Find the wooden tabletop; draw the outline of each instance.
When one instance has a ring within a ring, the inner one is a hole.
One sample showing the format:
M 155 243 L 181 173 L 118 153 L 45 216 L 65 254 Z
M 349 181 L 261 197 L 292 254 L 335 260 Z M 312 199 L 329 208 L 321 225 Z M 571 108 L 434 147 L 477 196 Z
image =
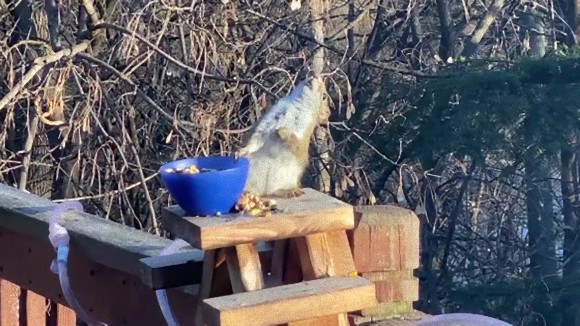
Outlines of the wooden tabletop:
M 352 206 L 323 193 L 304 187 L 305 194 L 299 197 L 288 199 L 284 198 L 276 199 L 278 211 L 269 217 L 256 217 L 240 214 L 232 214 L 210 217 L 192 217 L 184 216 L 184 212 L 179 206 L 172 206 L 163 209 L 163 227 L 176 236 L 187 241 L 196 248 L 205 250 L 229 247 L 240 244 L 291 238 L 311 234 L 335 230 L 354 229 L 354 211 Z

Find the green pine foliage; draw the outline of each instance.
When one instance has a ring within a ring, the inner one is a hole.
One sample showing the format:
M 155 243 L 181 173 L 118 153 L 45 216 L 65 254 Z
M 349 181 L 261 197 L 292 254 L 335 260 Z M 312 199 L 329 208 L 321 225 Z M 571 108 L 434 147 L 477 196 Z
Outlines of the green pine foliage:
M 462 66 L 461 70 L 440 78 L 433 78 L 416 84 L 410 108 L 399 123 L 393 123 L 385 133 L 393 135 L 404 129 L 408 132 L 399 138 L 412 139 L 409 156 L 417 158 L 426 166 L 432 166 L 440 156 L 450 153 L 465 154 L 477 161 L 483 161 L 485 156 L 496 152 L 509 153 L 513 160 L 524 154 L 529 147 L 537 147 L 546 154 L 555 154 L 570 131 L 580 129 L 580 57 L 550 57 L 536 60 L 526 59 L 507 67 L 492 67 L 488 65 Z M 395 152 L 398 145 L 392 136 L 390 142 L 381 141 L 381 137 L 377 135 L 374 139 L 384 146 L 385 152 Z M 414 124 L 417 128 L 407 128 Z

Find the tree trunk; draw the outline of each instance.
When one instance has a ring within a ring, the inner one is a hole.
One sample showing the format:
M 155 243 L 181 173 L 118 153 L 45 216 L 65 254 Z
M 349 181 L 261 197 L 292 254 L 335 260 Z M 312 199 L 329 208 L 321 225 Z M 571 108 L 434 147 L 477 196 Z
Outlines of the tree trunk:
M 441 38 L 439 50 L 439 55 L 443 61 L 447 61 L 449 58 L 454 59 L 455 55 L 455 36 L 451 14 L 449 6 L 449 0 L 437 0 L 437 10 L 441 28 Z
M 577 280 L 580 273 L 580 231 L 579 214 L 573 208 L 578 205 L 579 200 L 578 196 L 575 192 L 575 184 L 580 183 L 574 171 L 578 169 L 578 159 L 576 153 L 577 141 L 577 137 L 572 137 L 570 144 L 562 147 L 561 152 L 561 182 L 562 204 L 563 204 L 562 213 L 564 221 L 564 254 L 563 276 L 564 284 Z M 580 307 L 574 293 L 563 295 L 563 299 L 559 303 L 563 311 L 562 321 L 562 325 L 574 325 L 577 313 Z
M 454 237 L 461 211 L 464 206 L 464 200 L 466 192 L 467 192 L 469 183 L 476 166 L 476 163 L 471 163 L 467 173 L 462 182 L 460 187 L 458 196 L 455 203 L 452 211 L 449 217 L 449 223 L 443 251 L 443 256 L 441 260 L 440 267 L 441 272 L 440 277 L 440 284 L 442 284 L 445 289 L 451 288 L 453 284 L 453 274 L 451 274 L 447 265 L 449 260 L 454 242 Z
M 493 22 L 495 18 L 499 13 L 505 4 L 505 0 L 495 0 L 487 12 L 481 20 L 479 20 L 474 31 L 472 33 L 466 42 L 466 44 L 461 54 L 461 55 L 466 57 L 470 57 L 475 54 L 480 43 L 486 33 Z
M 318 127 L 315 131 L 315 155 L 318 159 L 314 160 L 315 166 L 315 181 L 316 187 L 319 191 L 330 192 L 331 178 L 328 169 L 330 162 L 330 149 L 328 132 L 325 128 Z M 324 43 L 325 34 L 324 29 L 324 16 L 327 5 L 326 0 L 310 0 L 310 10 L 312 23 L 313 37 L 319 43 Z M 316 48 L 313 54 L 311 69 L 315 74 L 321 74 L 325 66 L 325 48 L 315 45 Z M 323 105 L 327 105 L 325 102 Z
M 438 243 L 433 233 L 434 229 L 433 226 L 438 217 L 436 202 L 435 186 L 436 178 L 428 175 L 423 178 L 421 189 L 424 211 L 418 210 L 417 214 L 419 215 L 421 223 L 421 249 L 420 253 L 421 265 L 420 292 L 420 297 L 422 300 L 418 309 L 430 314 L 440 314 L 442 310 L 438 295 L 437 278 L 437 272 L 435 262 L 438 251 L 437 248 Z
M 529 40 L 529 55 L 533 57 L 541 57 L 545 56 L 547 45 L 544 13 L 531 7 L 526 7 L 521 17 L 523 30 L 525 34 L 523 36 Z
M 529 275 L 537 291 L 533 295 L 532 308 L 537 318 L 532 324 L 540 325 L 545 321 L 547 325 L 553 325 L 554 312 L 551 299 L 545 284 L 557 276 L 557 265 L 553 213 L 553 206 L 550 183 L 548 169 L 545 159 L 539 155 L 529 154 L 525 160 L 526 186 L 526 205 L 528 221 L 528 242 L 531 253 Z
M 531 251 L 530 260 L 530 276 L 536 292 L 533 296 L 532 307 L 536 317 L 530 323 L 534 325 L 554 325 L 554 317 L 553 301 L 549 292 L 545 287 L 546 282 L 556 277 L 557 267 L 554 222 L 552 214 L 553 206 L 551 185 L 549 181 L 549 158 L 542 155 L 536 148 L 532 146 L 525 155 L 524 161 L 526 182 L 526 203 L 528 219 L 528 243 Z M 540 12 L 530 7 L 526 7 L 526 11 L 522 17 L 530 48 L 529 54 L 533 57 L 543 57 L 546 52 L 546 42 L 544 20 Z M 534 119 L 533 112 L 528 110 L 528 119 Z M 529 133 L 533 133 L 530 127 Z M 533 136 L 528 138 L 532 140 Z

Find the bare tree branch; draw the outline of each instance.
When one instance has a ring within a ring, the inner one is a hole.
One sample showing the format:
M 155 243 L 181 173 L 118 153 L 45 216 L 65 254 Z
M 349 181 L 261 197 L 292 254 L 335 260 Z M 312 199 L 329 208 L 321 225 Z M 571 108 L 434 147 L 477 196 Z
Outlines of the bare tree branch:
M 64 49 L 52 54 L 34 59 L 33 65 L 27 73 L 22 78 L 0 101 L 0 111 L 15 98 L 18 94 L 35 75 L 42 70 L 45 66 L 55 62 L 65 57 L 72 57 L 87 49 L 90 41 L 84 41 L 70 48 Z
M 477 50 L 478 46 L 491 25 L 496 17 L 504 6 L 505 4 L 505 0 L 494 0 L 494 1 L 484 16 L 484 17 L 479 20 L 474 30 L 471 35 L 466 42 L 466 44 L 460 56 L 471 57 Z

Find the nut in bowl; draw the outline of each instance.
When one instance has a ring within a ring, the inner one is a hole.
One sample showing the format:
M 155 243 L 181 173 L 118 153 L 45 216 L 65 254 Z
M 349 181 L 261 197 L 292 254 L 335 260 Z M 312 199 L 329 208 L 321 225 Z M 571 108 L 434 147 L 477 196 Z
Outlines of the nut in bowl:
M 178 160 L 162 165 L 159 169 L 163 182 L 171 195 L 188 216 L 210 216 L 228 213 L 235 205 L 242 194 L 248 177 L 249 161 L 245 158 L 236 159 L 229 156 L 212 156 Z

